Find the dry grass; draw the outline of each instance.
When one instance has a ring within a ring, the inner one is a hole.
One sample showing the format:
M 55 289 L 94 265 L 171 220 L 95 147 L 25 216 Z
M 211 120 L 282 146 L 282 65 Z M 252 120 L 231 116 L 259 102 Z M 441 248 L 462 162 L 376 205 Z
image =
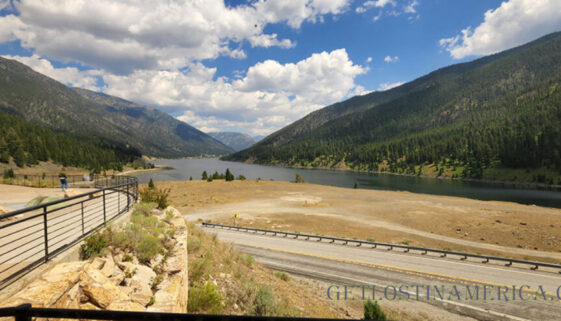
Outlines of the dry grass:
M 309 184 L 262 181 L 207 182 L 199 181 L 158 183 L 159 187 L 172 188 L 169 202 L 186 214 L 192 214 L 191 220 L 202 218 L 229 224 L 233 223 L 232 215 L 238 213 L 237 224 L 267 228 L 364 239 L 372 239 L 383 242 L 401 243 L 407 242 L 411 245 L 514 257 L 546 260 L 559 263 L 559 258 L 532 257 L 534 250 L 559 253 L 561 246 L 561 210 L 506 202 L 482 201 L 463 198 L 399 192 L 349 189 Z M 497 245 L 503 247 L 498 249 L 486 245 Z
M 218 241 L 216 237 L 205 233 L 191 224 L 189 231 L 189 273 L 190 287 L 189 304 L 191 308 L 196 306 L 196 310 L 190 309 L 190 313 L 216 313 L 240 315 L 257 315 L 261 314 L 281 316 L 291 316 L 337 318 L 348 318 L 352 316 L 358 317 L 362 313 L 361 306 L 350 307 L 340 303 L 334 303 L 327 298 L 323 289 L 308 282 L 291 278 L 282 279 L 272 271 L 265 268 L 255 261 L 251 256 L 237 252 L 228 244 Z M 216 293 L 220 299 L 216 304 Z M 197 300 L 196 305 L 190 300 Z M 207 295 L 206 299 L 200 296 Z

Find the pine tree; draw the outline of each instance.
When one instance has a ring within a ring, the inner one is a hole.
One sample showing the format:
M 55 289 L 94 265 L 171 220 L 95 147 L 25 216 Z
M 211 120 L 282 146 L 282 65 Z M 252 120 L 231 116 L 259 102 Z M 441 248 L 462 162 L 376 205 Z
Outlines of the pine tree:
M 228 181 L 232 181 L 234 180 L 234 176 L 230 171 L 228 167 L 225 174 L 225 180 Z
M 202 180 L 206 180 L 208 179 L 208 175 L 206 171 L 203 171 L 202 176 Z
M 14 160 L 14 161 L 18 167 L 22 167 L 25 165 L 25 161 L 26 157 L 22 146 L 23 145 L 19 144 L 13 156 Z

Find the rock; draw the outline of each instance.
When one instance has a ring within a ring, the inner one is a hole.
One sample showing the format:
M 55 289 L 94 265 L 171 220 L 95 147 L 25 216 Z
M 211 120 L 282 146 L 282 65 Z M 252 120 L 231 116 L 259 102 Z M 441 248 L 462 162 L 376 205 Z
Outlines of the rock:
M 48 282 L 58 282 L 64 280 L 68 280 L 72 283 L 77 283 L 82 275 L 81 269 L 85 266 L 86 262 L 70 262 L 68 263 L 60 263 L 55 266 L 41 277 L 44 280 Z
M 81 292 L 79 284 L 75 284 L 70 290 L 63 294 L 55 304 L 54 306 L 55 308 L 72 309 L 79 309 L 80 305 L 81 297 Z
M 54 305 L 62 295 L 64 293 L 74 286 L 75 282 L 74 284 L 71 280 L 61 280 L 54 282 L 48 282 L 42 279 L 38 279 L 22 290 L 17 296 L 22 299 L 27 300 L 31 302 L 40 302 L 46 307 Z
M 104 309 L 106 309 L 116 298 L 110 291 L 104 288 L 100 284 L 94 283 L 88 283 L 83 286 L 83 291 L 85 295 L 89 298 L 91 302 Z
M 461 228 L 457 228 L 456 231 L 457 232 L 461 232 Z
M 107 310 L 122 311 L 146 311 L 145 307 L 137 303 L 128 301 L 115 301 L 117 302 L 112 302 L 107 308 Z
M 67 198 L 75 196 L 82 194 L 82 192 L 72 189 L 68 189 L 64 191 L 64 197 Z
M 163 258 L 164 257 L 160 254 L 157 254 L 154 259 L 151 260 L 149 264 L 149 265 L 152 269 L 158 265 L 161 261 Z
M 151 288 L 149 284 L 132 278 L 130 288 L 132 288 L 132 292 L 130 295 L 132 301 L 142 305 L 142 306 L 146 306 L 150 301 L 153 295 Z
M 166 249 L 170 249 L 174 248 L 174 247 L 176 244 L 178 242 L 173 239 L 167 239 L 164 243 L 164 245 Z
M 113 271 L 109 280 L 112 283 L 118 286 L 119 285 L 125 280 L 125 276 L 124 272 L 120 270 L 117 266 L 116 266 L 114 264 Z
M 501 222 L 502 224 L 502 221 L 497 219 L 496 221 L 495 219 L 495 222 L 500 224 Z
M 466 232 L 465 231 L 464 236 L 469 236 L 469 234 L 470 233 Z
M 521 223 L 519 224 L 524 226 L 528 224 L 525 222 L 519 222 Z
M 101 270 L 105 264 L 106 260 L 102 258 L 98 257 L 96 257 L 90 264 L 94 269 Z
M 8 213 L 9 211 L 1 206 L 0 207 L 0 215 L 3 214 Z
M 101 309 L 93 304 L 88 302 L 89 303 L 82 304 L 80 305 L 80 309 L 83 310 L 101 310 Z
M 90 265 L 89 265 L 85 267 L 83 274 L 80 281 L 81 285 L 84 286 L 87 284 L 96 283 L 102 284 L 108 281 L 107 277 L 101 273 L 101 271 Z
M 115 270 L 115 264 L 113 258 L 111 254 L 108 254 L 105 258 L 105 263 L 101 269 L 101 273 L 107 277 L 108 277 L 112 276 Z

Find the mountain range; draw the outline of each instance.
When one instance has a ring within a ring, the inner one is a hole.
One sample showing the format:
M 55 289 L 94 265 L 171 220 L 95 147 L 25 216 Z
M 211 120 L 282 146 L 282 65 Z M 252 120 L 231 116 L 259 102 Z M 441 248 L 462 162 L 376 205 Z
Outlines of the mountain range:
M 227 160 L 309 167 L 330 167 L 411 174 L 421 174 L 428 166 L 441 173 L 446 170 L 458 176 L 481 178 L 484 171 L 492 168 L 529 169 L 540 168 L 554 171 L 558 177 L 561 170 L 561 79 L 561 33 L 557 32 L 541 38 L 525 45 L 469 62 L 446 67 L 390 90 L 354 97 L 318 110 L 270 135 L 248 149 L 223 157 Z
M 247 148 L 253 145 L 257 141 L 249 135 L 237 132 L 209 132 L 208 135 L 212 137 L 221 142 L 235 151 L 239 151 Z
M 144 155 L 166 158 L 206 155 L 223 155 L 234 150 L 200 131 L 164 112 L 115 97 L 78 88 L 70 88 L 59 82 L 39 73 L 16 61 L 0 57 L 0 111 L 56 132 L 67 134 L 79 140 L 97 140 L 108 146 L 117 146 L 122 149 L 133 149 Z

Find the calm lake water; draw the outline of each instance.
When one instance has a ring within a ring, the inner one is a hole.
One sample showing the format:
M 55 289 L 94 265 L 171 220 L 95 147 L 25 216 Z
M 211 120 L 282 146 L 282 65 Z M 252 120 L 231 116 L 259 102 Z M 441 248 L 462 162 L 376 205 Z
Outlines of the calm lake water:
M 165 160 L 155 161 L 156 165 L 173 167 L 173 169 L 135 174 L 139 179 L 140 183 L 147 183 L 151 177 L 154 181 L 187 180 L 192 176 L 194 180 L 200 180 L 202 172 L 206 170 L 210 174 L 215 172 L 224 173 L 228 167 L 235 176 L 243 175 L 248 179 L 257 179 L 281 181 L 294 181 L 296 172 L 301 174 L 305 181 L 310 183 L 352 188 L 356 182 L 360 188 L 384 190 L 405 191 L 421 193 L 465 197 L 482 200 L 489 200 L 510 201 L 525 204 L 531 204 L 550 207 L 561 208 L 561 192 L 557 191 L 516 188 L 501 185 L 430 178 L 413 177 L 384 174 L 375 174 L 328 170 L 302 169 L 296 169 L 221 161 L 217 159 L 179 159 L 177 160 Z

